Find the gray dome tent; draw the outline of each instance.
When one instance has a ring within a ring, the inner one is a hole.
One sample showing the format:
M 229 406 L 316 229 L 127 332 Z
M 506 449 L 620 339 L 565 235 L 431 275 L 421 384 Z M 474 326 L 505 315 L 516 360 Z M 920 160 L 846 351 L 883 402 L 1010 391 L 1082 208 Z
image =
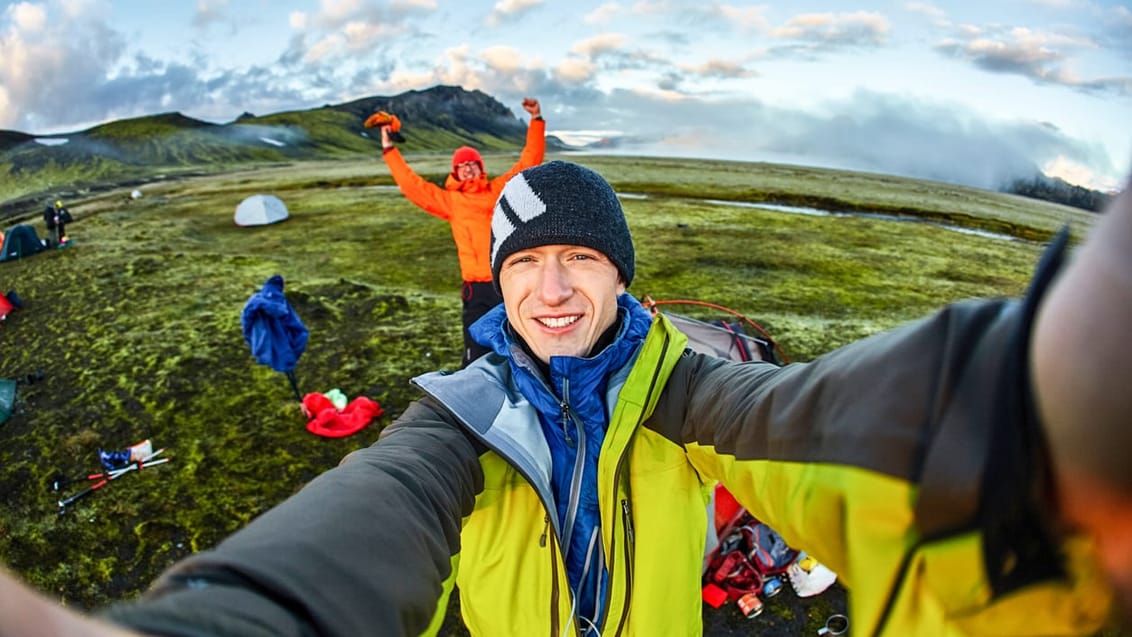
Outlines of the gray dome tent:
M 237 206 L 234 219 L 237 226 L 251 226 L 266 225 L 282 221 L 288 218 L 288 211 L 284 203 L 278 198 L 272 195 L 257 194 L 246 198 Z

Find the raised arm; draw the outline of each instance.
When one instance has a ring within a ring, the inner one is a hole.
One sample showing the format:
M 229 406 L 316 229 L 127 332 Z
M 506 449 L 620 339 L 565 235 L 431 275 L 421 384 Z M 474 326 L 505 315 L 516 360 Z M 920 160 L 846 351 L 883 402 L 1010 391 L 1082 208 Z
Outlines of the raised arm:
M 523 108 L 532 116 L 528 129 L 525 144 L 519 159 L 507 172 L 493 180 L 493 184 L 498 184 L 498 188 L 502 188 L 505 183 L 513 176 L 524 169 L 532 167 L 542 163 L 545 153 L 545 136 L 546 124 L 541 115 L 541 108 L 538 99 L 525 98 L 522 104 Z

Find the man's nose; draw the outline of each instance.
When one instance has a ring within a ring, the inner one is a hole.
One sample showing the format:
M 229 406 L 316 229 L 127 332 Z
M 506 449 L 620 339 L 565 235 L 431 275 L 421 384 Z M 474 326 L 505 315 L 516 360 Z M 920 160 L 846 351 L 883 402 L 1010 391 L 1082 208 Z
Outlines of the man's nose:
M 568 299 L 572 293 L 573 289 L 569 273 L 557 259 L 550 259 L 544 263 L 540 271 L 540 282 L 539 291 L 542 302 L 548 305 L 556 305 Z

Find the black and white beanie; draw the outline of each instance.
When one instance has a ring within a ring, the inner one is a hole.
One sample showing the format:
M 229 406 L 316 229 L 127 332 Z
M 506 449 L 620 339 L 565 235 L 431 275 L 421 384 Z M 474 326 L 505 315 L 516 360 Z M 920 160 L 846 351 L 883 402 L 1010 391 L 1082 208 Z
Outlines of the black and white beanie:
M 596 172 L 576 164 L 560 161 L 552 161 L 522 171 L 509 180 L 498 199 L 493 213 L 491 253 L 493 281 L 496 290 L 500 291 L 499 274 L 504 259 L 517 251 L 547 245 L 579 245 L 594 249 L 608 257 L 617 268 L 627 287 L 634 276 L 634 247 L 621 205 L 610 184 Z

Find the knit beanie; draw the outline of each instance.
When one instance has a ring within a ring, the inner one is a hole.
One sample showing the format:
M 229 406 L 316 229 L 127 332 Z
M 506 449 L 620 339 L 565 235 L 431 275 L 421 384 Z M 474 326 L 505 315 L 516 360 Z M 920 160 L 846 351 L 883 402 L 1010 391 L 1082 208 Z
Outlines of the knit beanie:
M 455 150 L 452 159 L 452 172 L 455 173 L 458 165 L 470 161 L 474 161 L 479 164 L 481 171 L 485 170 L 481 155 L 478 151 L 471 147 L 467 146 L 462 146 Z
M 627 287 L 633 278 L 635 261 L 633 241 L 619 201 L 610 184 L 596 172 L 576 164 L 560 161 L 552 161 L 521 171 L 507 182 L 495 206 L 492 221 L 491 261 L 494 286 L 500 292 L 499 275 L 504 259 L 517 251 L 548 245 L 579 245 L 594 249 L 608 257 L 617 268 Z

